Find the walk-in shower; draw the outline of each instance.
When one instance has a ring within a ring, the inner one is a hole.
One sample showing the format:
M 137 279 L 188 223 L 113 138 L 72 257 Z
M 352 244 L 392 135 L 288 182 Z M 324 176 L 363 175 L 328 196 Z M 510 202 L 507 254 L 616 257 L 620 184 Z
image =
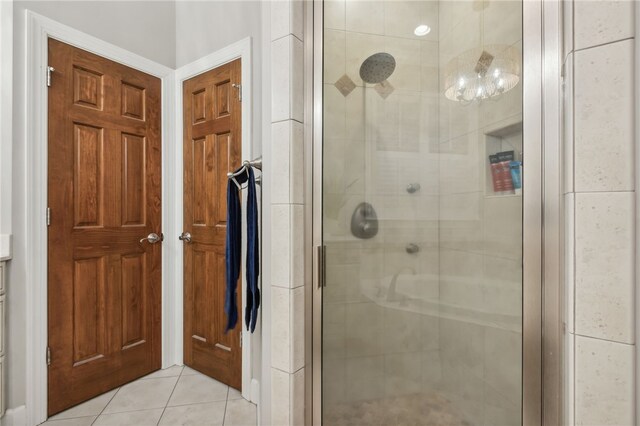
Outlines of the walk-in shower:
M 523 5 L 521 1 L 383 1 L 329 0 L 316 3 L 317 36 L 322 37 L 321 69 L 316 70 L 316 95 L 321 98 L 322 143 L 321 240 L 324 260 L 319 295 L 321 334 L 314 342 L 314 366 L 321 368 L 314 398 L 314 417 L 327 425 L 517 425 L 522 423 L 523 393 L 523 196 L 528 188 L 521 175 L 526 164 L 523 140 Z

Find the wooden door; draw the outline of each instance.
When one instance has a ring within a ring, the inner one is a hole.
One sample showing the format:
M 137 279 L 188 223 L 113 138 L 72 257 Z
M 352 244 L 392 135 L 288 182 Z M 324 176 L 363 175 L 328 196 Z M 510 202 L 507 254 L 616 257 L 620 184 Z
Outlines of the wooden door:
M 241 84 L 240 59 L 183 82 L 184 134 L 184 231 L 191 233 L 191 241 L 184 244 L 184 360 L 185 364 L 237 389 L 241 388 L 241 355 L 240 338 L 241 320 L 234 330 L 225 333 L 226 317 L 224 312 L 225 290 L 225 258 L 227 173 L 239 167 L 241 159 L 241 106 L 237 85 Z M 238 286 L 238 307 L 241 319 L 241 286 Z
M 149 233 L 161 233 L 161 84 L 159 79 L 55 40 L 49 39 L 49 65 L 55 68 L 48 91 L 48 196 L 50 211 L 50 223 L 48 237 L 48 343 L 50 350 L 50 364 L 48 372 L 48 415 L 53 414 L 160 368 L 161 364 L 161 245 L 139 241 Z

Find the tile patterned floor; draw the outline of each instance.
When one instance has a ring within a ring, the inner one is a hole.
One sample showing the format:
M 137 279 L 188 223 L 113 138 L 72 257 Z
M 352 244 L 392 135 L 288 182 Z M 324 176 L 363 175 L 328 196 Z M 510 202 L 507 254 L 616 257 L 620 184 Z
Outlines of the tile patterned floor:
M 166 369 L 160 370 L 56 415 L 46 421 L 43 426 L 163 426 L 202 426 L 213 425 L 236 426 L 257 426 L 257 411 L 255 405 L 243 399 L 238 391 L 187 367 L 173 366 Z

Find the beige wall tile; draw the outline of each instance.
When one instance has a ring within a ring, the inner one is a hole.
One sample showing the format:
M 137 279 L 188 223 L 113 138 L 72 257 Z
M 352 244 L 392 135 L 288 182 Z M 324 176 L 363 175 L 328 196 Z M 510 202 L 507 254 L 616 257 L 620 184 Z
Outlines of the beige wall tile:
M 271 138 L 272 150 L 271 157 L 272 165 L 271 169 L 272 171 L 270 180 L 271 188 L 271 202 L 281 204 L 290 202 L 290 185 L 289 183 L 292 178 L 290 171 L 292 166 L 291 161 L 291 121 L 282 121 L 271 124 Z
M 604 1 L 576 0 L 573 2 L 575 20 L 574 25 L 575 49 L 582 49 L 627 38 L 634 36 L 634 1 L 624 0 Z
M 422 353 L 417 352 L 411 353 L 394 353 L 385 355 L 384 362 L 384 394 L 388 397 L 395 397 L 405 395 L 415 394 L 422 391 L 422 378 L 421 374 L 422 360 Z
M 384 345 L 388 348 L 392 348 L 391 351 L 398 354 L 405 353 L 414 353 L 422 350 L 422 327 L 421 314 L 416 313 L 399 309 L 385 308 L 383 323 Z
M 522 39 L 522 2 L 518 1 L 491 1 L 485 3 L 486 7 L 483 12 L 484 22 L 484 44 L 494 44 L 511 45 Z
M 374 34 L 384 34 L 384 3 L 381 1 L 346 1 L 346 30 L 354 32 Z
M 489 385 L 493 387 L 496 391 L 514 404 L 518 404 L 521 399 L 522 391 L 522 349 L 522 333 L 502 329 L 495 327 L 485 327 L 484 353 L 485 365 L 484 378 Z
M 384 344 L 382 335 L 384 308 L 374 303 L 352 303 L 347 311 L 347 321 L 346 325 L 347 339 L 347 357 L 376 356 L 382 354 Z
M 576 333 L 620 342 L 633 343 L 634 339 L 634 216 L 634 206 L 635 198 L 633 193 L 624 192 L 620 193 L 579 193 L 575 195 L 575 309 L 576 313 L 575 324 Z
M 296 343 L 292 339 L 291 310 L 293 307 L 291 290 L 284 288 L 272 287 L 271 292 L 271 365 L 279 370 L 289 373 L 295 371 L 292 367 L 291 361 L 292 345 Z
M 292 404 L 291 409 L 291 415 L 292 425 L 303 425 L 305 417 L 305 386 L 304 382 L 305 376 L 305 369 L 303 368 L 297 371 L 291 376 L 290 387 L 290 392 Z
M 566 313 L 566 320 L 567 330 L 572 333 L 576 330 L 574 322 L 575 316 L 575 194 L 569 193 L 564 195 L 564 210 L 565 214 L 564 221 L 564 260 Z
M 272 109 L 272 122 L 276 122 L 289 119 L 293 119 L 302 122 L 303 118 L 303 46 L 301 41 L 292 35 L 288 35 L 273 41 L 271 47 L 271 87 Z
M 346 32 L 339 30 L 325 29 L 323 41 L 324 53 L 324 62 L 323 69 L 324 77 L 324 83 L 332 85 L 346 73 Z M 324 3 L 326 5 L 329 3 L 334 3 L 332 0 Z M 352 79 L 357 76 L 351 76 Z
M 633 377 L 634 353 L 634 347 L 629 345 L 578 336 L 576 336 L 576 355 L 575 378 L 576 382 L 575 399 L 575 424 L 600 426 L 613 425 L 630 425 L 634 423 L 634 381 Z
M 384 35 L 405 38 L 412 38 L 420 40 L 437 40 L 439 35 L 438 16 L 438 2 L 434 1 L 423 1 L 399 0 L 401 1 L 384 2 Z M 417 36 L 413 33 L 418 25 L 427 25 L 432 29 L 426 36 Z
M 302 123 L 304 120 L 304 53 L 303 42 L 297 38 L 291 38 L 291 97 L 290 101 L 291 109 L 291 113 L 290 117 L 295 120 Z
M 293 120 L 289 122 L 291 123 L 290 133 L 290 179 L 289 183 L 290 193 L 289 202 L 293 204 L 304 204 L 304 193 L 304 127 L 302 123 Z
M 332 409 L 332 405 L 343 403 L 345 402 L 347 393 L 346 390 L 347 386 L 346 371 L 346 361 L 344 358 L 338 359 L 331 359 L 323 358 L 322 380 L 323 380 L 322 392 L 324 408 L 327 411 Z
M 617 191 L 634 189 L 633 139 L 634 135 L 633 120 L 634 103 L 633 62 L 633 41 L 630 40 L 576 52 L 574 64 L 575 86 L 575 188 L 576 192 L 587 191 Z
M 508 259 L 487 254 L 483 256 L 484 269 L 483 292 L 483 311 L 495 314 L 508 315 L 513 322 L 519 324 L 522 314 L 522 260 Z
M 292 400 L 290 392 L 290 377 L 291 375 L 275 368 L 271 368 L 271 425 L 293 425 L 291 417 L 291 412 Z
M 442 249 L 440 253 L 440 301 L 445 304 L 450 304 L 462 307 L 480 309 L 483 304 L 483 285 L 482 281 L 483 269 L 483 255 L 479 254 L 455 250 Z
M 271 228 L 272 232 L 271 243 L 271 249 L 274 254 L 271 258 L 271 286 L 290 288 L 291 284 L 291 277 L 290 272 L 292 267 L 291 262 L 291 241 L 290 237 L 291 227 L 291 213 L 289 204 L 271 205 Z
M 291 34 L 301 40 L 303 39 L 303 1 L 279 0 L 271 2 L 271 41 Z
M 563 166 L 563 193 L 574 192 L 574 103 L 573 99 L 574 93 L 574 54 L 570 53 L 567 57 L 564 68 L 563 101 L 562 117 L 563 137 L 563 158 L 562 162 Z
M 574 0 L 570 0 L 568 1 L 564 1 L 560 4 L 562 4 L 563 31 L 563 58 L 565 58 L 569 53 L 573 51 L 574 29 L 573 18 Z
M 371 356 L 348 358 L 346 362 L 347 394 L 347 401 L 356 401 L 379 398 L 384 395 L 384 356 L 380 355 L 376 356 Z
M 563 402 L 564 420 L 566 425 L 575 425 L 575 373 L 575 335 L 572 333 L 566 333 L 564 342 L 565 358 L 564 363 L 565 375 L 564 380 L 565 384 L 564 389 Z
M 291 371 L 297 371 L 304 367 L 305 363 L 305 312 L 304 287 L 302 286 L 291 290 L 290 303 L 291 303 L 289 325 L 291 329 L 291 334 L 292 338 L 290 359 L 291 367 Z
M 515 260 L 520 260 L 522 256 L 522 197 L 516 196 L 509 197 L 498 197 L 486 198 L 484 201 L 484 236 L 485 252 L 487 255 L 498 256 Z
M 271 117 L 272 122 L 282 121 L 291 118 L 290 100 L 291 96 L 291 36 L 285 36 L 271 43 L 271 103 Z
M 332 29 L 345 30 L 345 0 L 326 0 L 324 3 L 324 24 L 325 28 Z

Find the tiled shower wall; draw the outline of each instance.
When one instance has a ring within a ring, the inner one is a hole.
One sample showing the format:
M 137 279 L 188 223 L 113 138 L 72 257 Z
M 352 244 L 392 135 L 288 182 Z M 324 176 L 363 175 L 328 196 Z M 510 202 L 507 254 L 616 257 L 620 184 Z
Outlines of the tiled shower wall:
M 499 151 L 513 150 L 519 160 L 522 149 L 522 81 L 516 87 L 499 98 L 466 105 L 446 99 L 441 89 L 439 100 L 439 165 L 440 305 L 444 312 L 451 311 L 449 315 L 443 313 L 439 321 L 440 351 L 442 366 L 441 390 L 470 423 L 476 425 L 502 425 L 519 423 L 521 386 L 522 232 L 522 195 L 493 193 L 488 156 Z M 521 1 L 441 1 L 439 10 L 441 81 L 444 77 L 444 65 L 457 55 L 482 45 L 509 45 L 522 52 Z
M 564 186 L 566 282 L 568 291 L 566 368 L 567 372 L 566 423 L 570 425 L 629 425 L 635 423 L 635 282 L 635 184 L 634 87 L 635 29 L 633 1 L 604 1 L 564 0 L 564 16 Z

